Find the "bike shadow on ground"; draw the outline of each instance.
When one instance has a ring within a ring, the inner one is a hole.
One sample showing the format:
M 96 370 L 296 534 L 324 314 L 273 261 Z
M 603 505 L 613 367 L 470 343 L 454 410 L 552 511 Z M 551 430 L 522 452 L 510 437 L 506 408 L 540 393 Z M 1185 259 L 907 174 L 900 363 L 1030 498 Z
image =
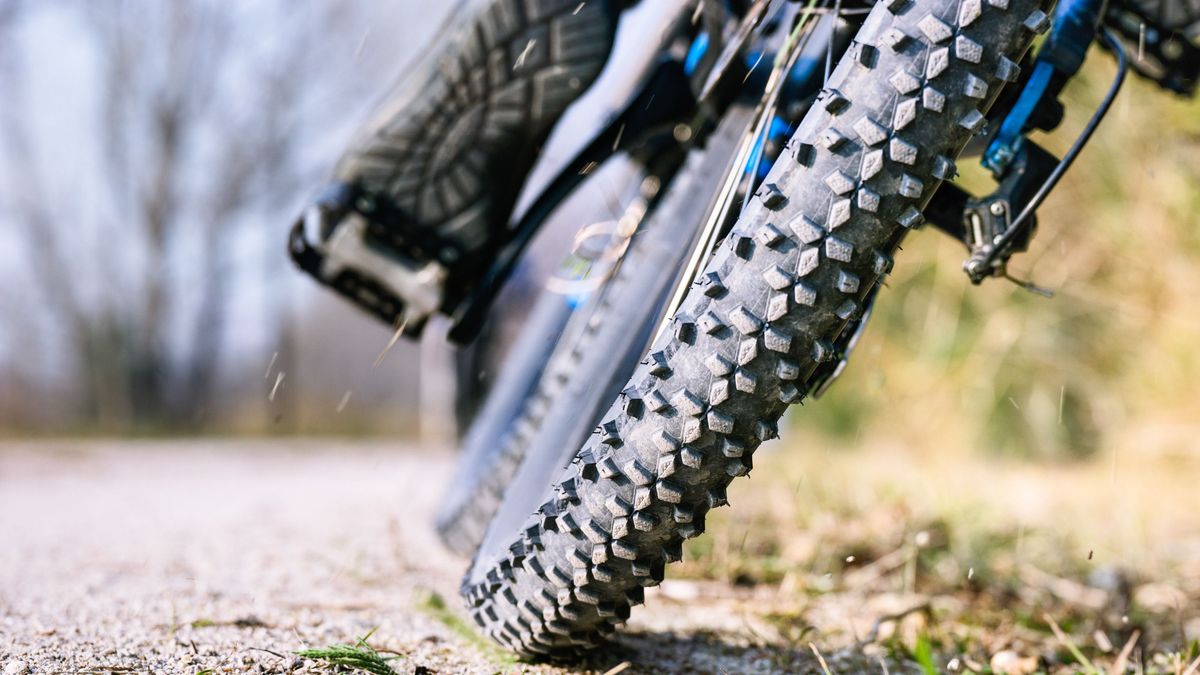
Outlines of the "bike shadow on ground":
M 754 643 L 744 637 L 724 635 L 718 632 L 702 631 L 684 633 L 645 631 L 630 631 L 619 636 L 606 648 L 588 656 L 575 666 L 581 671 L 601 673 L 618 672 L 627 675 L 638 673 L 816 673 L 824 672 L 812 649 L 778 644 Z

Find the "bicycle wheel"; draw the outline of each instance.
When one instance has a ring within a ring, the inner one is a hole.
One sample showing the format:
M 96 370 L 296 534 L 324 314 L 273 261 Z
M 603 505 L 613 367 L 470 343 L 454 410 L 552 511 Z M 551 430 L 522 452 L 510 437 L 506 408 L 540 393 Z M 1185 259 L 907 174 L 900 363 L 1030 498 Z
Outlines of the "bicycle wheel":
M 615 229 L 598 237 L 605 241 L 582 256 L 576 251 L 568 255 L 560 273 L 550 278 L 501 372 L 498 385 L 465 439 L 463 457 L 437 518 L 437 529 L 447 547 L 466 556 L 474 553 L 519 467 L 525 461 L 526 449 L 548 434 L 548 425 L 578 445 L 607 401 L 586 406 L 580 401 L 570 412 L 575 425 L 549 425 L 559 415 L 548 414 L 577 373 L 581 355 L 595 346 L 600 328 L 626 318 L 612 315 L 612 296 L 626 292 L 630 276 L 622 270 L 630 257 L 641 260 L 648 240 L 615 231 L 619 224 L 611 222 Z M 634 197 L 628 217 L 640 219 L 643 197 Z M 618 348 L 608 340 L 608 349 Z
M 546 498 L 515 525 L 496 521 L 464 581 L 463 592 L 474 619 L 488 635 L 522 655 L 563 654 L 600 644 L 643 598 L 643 588 L 661 582 L 666 563 L 680 559 L 683 539 L 703 533 L 705 512 L 726 502 L 725 489 L 731 478 L 750 472 L 754 448 L 777 435 L 777 421 L 788 405 L 805 397 L 814 375 L 838 357 L 835 347 L 846 326 L 860 316 L 863 302 L 891 269 L 893 253 L 907 231 L 921 224 L 921 211 L 941 181 L 954 176 L 954 160 L 984 121 L 984 114 L 1005 82 L 1016 78 L 1017 63 L 1036 31 L 1049 23 L 1038 0 L 889 0 L 874 7 L 819 98 L 695 286 L 570 465 L 532 494 Z

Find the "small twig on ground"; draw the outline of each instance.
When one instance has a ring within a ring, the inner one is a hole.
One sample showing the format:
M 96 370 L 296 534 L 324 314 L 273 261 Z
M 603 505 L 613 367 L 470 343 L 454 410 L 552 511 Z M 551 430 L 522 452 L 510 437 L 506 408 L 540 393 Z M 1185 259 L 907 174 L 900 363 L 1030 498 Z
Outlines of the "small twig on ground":
M 1084 585 L 1069 579 L 1055 576 L 1033 566 L 1027 564 L 1021 566 L 1019 575 L 1022 581 L 1028 585 L 1046 590 L 1051 594 L 1066 602 L 1094 610 L 1102 610 L 1108 605 L 1108 593 L 1103 590 Z
M 922 604 L 909 608 L 898 613 L 884 616 L 877 619 L 873 624 L 871 629 L 865 638 L 858 643 L 859 647 L 873 643 L 878 639 L 879 632 L 883 625 L 894 622 L 898 622 L 915 613 L 921 613 L 930 618 L 932 613 L 932 606 L 928 603 L 922 603 Z
M 252 651 L 258 651 L 262 652 L 267 653 L 280 659 L 286 659 L 287 657 L 277 652 L 264 648 L 252 647 L 247 648 Z
M 603 675 L 617 675 L 623 672 L 632 666 L 631 661 L 624 661 L 610 669 L 606 671 Z
M 1085 668 L 1086 672 L 1092 675 L 1100 675 L 1100 671 L 1091 663 L 1074 642 L 1060 627 L 1050 615 L 1047 613 L 1042 616 L 1048 623 L 1057 639 L 1072 655 L 1079 664 Z
M 816 657 L 823 671 L 824 675 L 833 675 L 826 661 L 814 643 L 810 642 L 809 647 Z
M 1093 634 L 1093 638 L 1100 650 L 1106 654 L 1111 653 L 1113 649 L 1113 645 L 1105 633 L 1101 629 L 1096 629 Z
M 1109 670 L 1110 675 L 1120 675 L 1126 672 L 1126 665 L 1135 645 L 1140 637 L 1140 631 L 1135 630 L 1122 648 L 1113 664 Z
M 843 583 L 848 587 L 866 587 L 883 577 L 897 570 L 907 562 L 909 550 L 906 545 L 899 549 L 884 555 L 868 564 L 847 573 L 843 576 Z

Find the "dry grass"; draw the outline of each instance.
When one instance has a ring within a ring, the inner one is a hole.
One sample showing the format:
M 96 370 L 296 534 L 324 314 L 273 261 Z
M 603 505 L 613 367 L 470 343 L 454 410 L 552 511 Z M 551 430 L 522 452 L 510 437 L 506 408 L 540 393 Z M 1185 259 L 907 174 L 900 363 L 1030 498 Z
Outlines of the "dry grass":
M 925 453 L 896 444 L 873 444 L 869 451 L 821 450 L 818 440 L 780 444 L 760 458 L 753 479 L 730 490 L 734 508 L 711 515 L 710 537 L 693 541 L 683 572 L 688 578 L 730 583 L 753 598 L 747 605 L 774 629 L 773 643 L 796 648 L 813 643 L 826 655 L 880 657 L 927 672 L 1119 672 L 1182 673 L 1200 653 L 1200 532 L 1194 497 L 1200 458 L 1042 466 L 963 453 Z
M 1055 290 L 1056 298 L 1045 300 L 997 280 L 972 288 L 960 270 L 963 248 L 930 230 L 910 238 L 850 368 L 828 397 L 795 411 L 787 441 L 760 455 L 752 480 L 731 488 L 732 509 L 711 515 L 710 536 L 692 542 L 685 571 L 700 586 L 712 579 L 744 589 L 749 611 L 770 621 L 772 643 L 808 652 L 810 642 L 825 655 L 883 656 L 921 672 L 1099 672 L 1194 673 L 1200 666 L 1200 479 L 1200 293 L 1200 102 L 1175 99 L 1134 78 L 1075 169 L 1041 211 L 1040 230 L 1030 252 L 1015 259 L 1013 273 Z M 1068 91 L 1070 101 L 1097 101 L 1112 68 L 1095 58 Z M 989 182 L 971 161 L 961 161 L 965 185 L 982 192 Z M 1090 111 L 1079 104 L 1068 108 L 1067 130 L 1078 129 Z M 1044 141 L 1054 151 L 1070 142 L 1059 135 Z
M 848 372 L 829 397 L 798 411 L 788 442 L 761 453 L 753 480 L 734 483 L 731 508 L 711 514 L 708 536 L 691 542 L 685 562 L 650 602 L 670 618 L 660 630 L 651 616 L 637 614 L 618 667 L 649 673 L 666 662 L 704 672 L 721 669 L 704 654 L 750 645 L 736 667 L 784 672 L 1195 673 L 1200 653 L 1200 526 L 1196 508 L 1200 482 L 1200 397 L 1193 392 L 1200 370 L 1200 227 L 1200 104 L 1173 99 L 1133 80 L 1108 121 L 1044 209 L 1033 251 L 1016 259 L 1012 272 L 1056 291 L 1049 301 L 996 280 L 976 289 L 961 274 L 962 247 L 930 231 L 911 238 Z M 1112 66 L 1097 58 L 1069 93 L 1076 102 L 1098 100 Z M 965 184 L 982 192 L 988 181 L 964 159 Z M 1080 104 L 1069 109 L 1066 130 L 1079 129 L 1090 110 Z M 1058 151 L 1070 140 L 1054 137 L 1045 144 Z M 612 665 L 603 659 L 587 666 L 601 672 Z
M 1113 447 L 1152 445 L 1162 451 L 1194 451 L 1194 421 L 1200 419 L 1200 399 L 1194 385 L 1200 375 L 1200 261 L 1200 102 L 1173 98 L 1134 78 L 1078 163 L 1040 211 L 1039 232 L 1029 253 L 1014 258 L 1013 273 L 1056 291 L 1051 301 L 996 280 L 972 288 L 962 273 L 963 247 L 929 229 L 909 238 L 877 306 L 875 318 L 844 379 L 806 420 L 840 439 L 892 429 L 914 444 L 928 445 L 935 439 L 998 454 L 1059 459 L 1102 454 Z M 1090 61 L 1083 80 L 1072 84 L 1064 130 L 1044 142 L 1051 150 L 1061 150 L 1089 113 L 1086 104 L 1099 99 L 1112 66 L 1100 58 Z M 973 159 L 959 161 L 965 185 L 982 193 L 989 183 Z M 916 414 L 922 419 L 919 427 L 908 423 Z
M 752 479 L 731 487 L 731 507 L 711 514 L 707 536 L 690 542 L 684 565 L 653 602 L 674 602 L 678 613 L 729 616 L 748 642 L 775 649 L 777 671 L 834 672 L 1195 673 L 1200 655 L 1200 505 L 1200 293 L 1200 102 L 1176 99 L 1132 78 L 1109 119 L 1041 212 L 1040 230 L 1030 252 L 1015 259 L 1011 272 L 1056 291 L 1050 301 L 997 280 L 972 288 L 962 273 L 963 247 L 930 230 L 910 237 L 851 365 L 828 397 L 794 411 L 786 441 L 760 453 Z M 1112 65 L 1097 57 L 1068 91 L 1067 135 L 1080 128 L 1107 84 Z M 989 190 L 983 171 L 963 159 L 964 184 L 978 192 Z M 1043 144 L 1060 152 L 1071 140 L 1060 133 Z

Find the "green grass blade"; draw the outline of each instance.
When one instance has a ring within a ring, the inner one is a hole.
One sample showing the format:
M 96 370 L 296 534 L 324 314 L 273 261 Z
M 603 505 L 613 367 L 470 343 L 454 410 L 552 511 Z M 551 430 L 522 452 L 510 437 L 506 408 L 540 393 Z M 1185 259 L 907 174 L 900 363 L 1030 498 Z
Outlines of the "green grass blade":
M 366 642 L 377 630 L 373 629 L 364 636 L 357 638 L 355 645 L 337 644 L 324 648 L 300 650 L 295 652 L 298 656 L 323 661 L 332 665 L 341 666 L 370 673 L 374 675 L 398 675 L 396 671 L 389 665 L 388 661 L 397 657 L 384 657 Z

